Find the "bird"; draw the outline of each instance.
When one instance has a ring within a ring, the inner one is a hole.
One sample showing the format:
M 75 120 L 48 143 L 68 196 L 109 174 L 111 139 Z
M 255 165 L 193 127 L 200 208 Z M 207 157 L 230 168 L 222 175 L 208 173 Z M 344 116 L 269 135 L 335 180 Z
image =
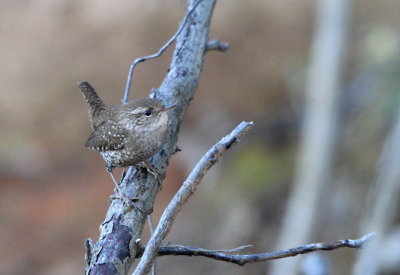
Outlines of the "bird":
M 146 161 L 160 151 L 166 139 L 168 131 L 168 123 L 169 119 L 167 111 L 175 107 L 175 105 L 165 107 L 159 100 L 150 98 L 139 99 L 128 101 L 127 103 L 113 106 L 106 106 L 98 95 L 94 88 L 86 81 L 78 82 L 78 86 L 82 93 L 89 107 L 89 118 L 93 131 L 85 143 L 85 147 L 99 152 L 106 164 L 106 170 L 110 175 L 117 190 L 124 199 L 128 199 L 120 189 L 113 174 L 114 167 L 122 167 L 142 165 L 152 174 L 157 178 L 158 172 Z

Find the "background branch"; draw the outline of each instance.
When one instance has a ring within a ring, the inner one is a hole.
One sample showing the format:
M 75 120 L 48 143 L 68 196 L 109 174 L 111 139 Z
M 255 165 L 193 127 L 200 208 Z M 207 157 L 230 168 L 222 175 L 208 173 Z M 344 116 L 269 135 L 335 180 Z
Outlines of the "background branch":
M 225 152 L 246 133 L 253 126 L 253 122 L 242 122 L 228 135 L 223 138 L 217 143 L 202 157 L 171 201 L 168 205 L 160 219 L 159 223 L 147 244 L 146 248 L 140 261 L 134 273 L 136 275 L 146 274 L 150 269 L 152 264 L 156 258 L 158 249 L 170 230 L 176 216 L 182 207 L 194 192 L 200 183 L 203 177 L 212 166 L 217 162 L 224 152 Z
M 397 212 L 398 214 L 398 200 L 400 191 L 400 108 L 396 116 L 393 120 L 393 126 L 385 141 L 378 164 L 376 183 L 372 186 L 369 196 L 368 206 L 360 231 L 373 230 L 377 232 L 377 236 L 368 248 L 364 250 L 359 254 L 354 270 L 354 275 L 368 275 L 381 274 L 385 272 L 383 263 L 384 257 L 382 251 L 388 251 L 384 245 L 385 239 L 395 223 Z M 399 254 L 399 248 L 394 254 Z
M 97 244 L 90 240 L 86 240 L 86 274 L 126 274 L 131 267 L 137 253 L 138 243 L 148 214 L 152 212 L 155 197 L 159 190 L 159 184 L 154 181 L 154 177 L 146 173 L 146 171 L 135 167 L 130 167 L 121 180 L 120 187 L 127 196 L 139 198 L 135 208 L 128 207 L 119 200 L 112 200 L 104 221 L 100 226 L 100 235 Z M 152 90 L 150 97 L 158 99 L 167 105 L 178 104 L 170 113 L 169 130 L 167 140 L 162 150 L 149 161 L 160 173 L 159 180 L 164 179 L 169 157 L 176 151 L 178 135 L 182 119 L 195 92 L 203 63 L 205 50 L 208 39 L 210 21 L 216 0 L 202 0 L 187 19 L 186 23 L 176 40 L 176 46 L 168 73 L 159 89 Z M 188 9 L 189 11 L 197 1 L 191 0 Z
M 317 2 L 317 19 L 305 97 L 305 108 L 297 166 L 296 177 L 288 203 L 276 249 L 309 242 L 314 230 L 317 219 L 317 211 L 321 208 L 320 201 L 321 195 L 328 185 L 335 151 L 338 128 L 337 121 L 339 114 L 338 102 L 339 100 L 346 40 L 348 12 L 351 0 L 323 0 Z M 271 267 L 271 274 L 275 275 L 286 274 L 297 274 L 298 259 L 293 259 L 286 261 L 275 261 Z

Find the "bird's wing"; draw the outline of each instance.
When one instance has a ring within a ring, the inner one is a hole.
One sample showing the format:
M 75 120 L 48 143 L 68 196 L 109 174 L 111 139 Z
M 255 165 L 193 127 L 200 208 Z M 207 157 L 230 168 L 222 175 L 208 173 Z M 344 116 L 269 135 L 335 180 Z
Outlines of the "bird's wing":
M 114 150 L 119 150 L 124 148 L 124 142 L 128 135 L 128 131 L 126 129 L 118 127 L 118 125 L 114 124 L 110 124 L 110 120 L 99 125 L 93 132 L 86 142 L 85 146 L 91 149 L 99 151 Z

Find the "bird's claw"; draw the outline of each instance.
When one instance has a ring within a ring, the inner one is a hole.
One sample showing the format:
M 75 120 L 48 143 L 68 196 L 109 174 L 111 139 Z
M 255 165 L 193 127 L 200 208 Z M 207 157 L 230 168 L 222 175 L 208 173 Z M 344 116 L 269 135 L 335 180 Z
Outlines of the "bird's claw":
M 139 166 L 145 169 L 146 169 L 147 172 L 153 175 L 157 182 L 161 183 L 160 178 L 160 172 L 157 171 L 156 168 L 146 161 L 144 161 L 140 163 Z
M 136 204 L 139 200 L 140 199 L 136 198 L 131 199 L 126 196 L 125 195 L 118 192 L 117 194 L 114 194 L 109 197 L 111 201 L 117 199 L 121 200 L 123 203 L 130 207 L 138 206 Z

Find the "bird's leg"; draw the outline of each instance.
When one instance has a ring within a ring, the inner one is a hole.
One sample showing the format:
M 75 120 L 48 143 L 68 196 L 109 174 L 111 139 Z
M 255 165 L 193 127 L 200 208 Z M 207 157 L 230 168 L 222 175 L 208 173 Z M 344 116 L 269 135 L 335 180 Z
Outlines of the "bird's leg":
M 111 196 L 114 198 L 119 198 L 126 202 L 130 202 L 127 204 L 131 204 L 131 203 L 136 201 L 138 199 L 131 199 L 126 196 L 122 191 L 119 186 L 113 174 L 113 170 L 108 168 L 106 169 L 112 179 L 113 182 L 119 194 L 119 196 Z

